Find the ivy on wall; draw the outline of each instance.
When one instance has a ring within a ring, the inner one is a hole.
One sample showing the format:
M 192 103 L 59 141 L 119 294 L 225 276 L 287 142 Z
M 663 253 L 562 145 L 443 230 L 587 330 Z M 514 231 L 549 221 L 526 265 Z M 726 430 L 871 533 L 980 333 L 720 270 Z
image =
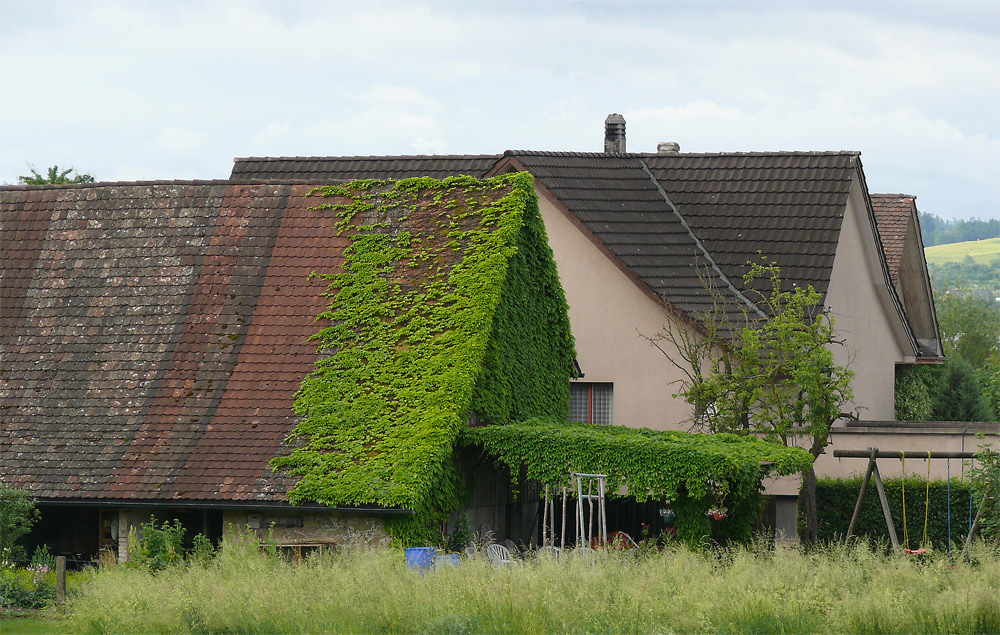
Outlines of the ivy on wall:
M 485 452 L 508 466 L 512 475 L 518 475 L 523 464 L 528 477 L 553 486 L 569 485 L 570 474 L 575 471 L 607 474 L 608 493 L 615 496 L 623 485 L 640 502 L 648 499 L 663 500 L 677 511 L 678 537 L 692 541 L 700 540 L 712 531 L 707 509 L 721 504 L 731 512 L 715 533 L 722 537 L 744 540 L 749 538 L 759 505 L 761 480 L 771 474 L 786 475 L 798 472 L 813 463 L 811 455 L 801 448 L 783 446 L 755 438 L 724 434 L 711 435 L 618 426 L 602 426 L 535 419 L 510 425 L 466 428 L 459 439 L 460 444 L 482 446 Z
M 455 440 L 472 411 L 481 422 L 503 424 L 522 416 L 567 417 L 568 383 L 575 353 L 563 296 L 529 174 L 512 174 L 481 181 L 469 177 L 409 179 L 397 182 L 361 181 L 314 190 L 326 201 L 317 207 L 338 215 L 337 231 L 352 242 L 344 252 L 343 271 L 316 274 L 329 282 L 329 308 L 318 317 L 329 324 L 313 337 L 324 356 L 302 383 L 293 409 L 301 418 L 288 440 L 298 445 L 289 455 L 275 458 L 271 465 L 300 478 L 289 494 L 290 502 L 314 501 L 329 505 L 379 505 L 410 508 L 416 515 L 389 521 L 386 526 L 400 544 L 425 542 L 433 525 L 462 504 L 466 492 L 451 457 Z

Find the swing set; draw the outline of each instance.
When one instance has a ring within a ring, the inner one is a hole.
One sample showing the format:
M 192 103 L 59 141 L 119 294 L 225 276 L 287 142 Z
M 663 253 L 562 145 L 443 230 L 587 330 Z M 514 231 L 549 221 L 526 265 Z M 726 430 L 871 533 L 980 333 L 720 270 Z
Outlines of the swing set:
M 906 471 L 905 465 L 906 455 L 905 451 L 881 451 L 877 448 L 869 448 L 868 451 L 852 450 L 835 450 L 833 454 L 834 458 L 868 458 L 869 462 L 845 539 L 845 545 L 849 544 L 860 515 L 864 498 L 873 475 L 892 546 L 895 552 L 915 555 L 924 554 L 929 546 L 927 533 L 929 509 L 930 471 L 930 459 L 947 459 L 947 520 L 949 551 L 950 555 L 952 527 L 950 459 L 976 459 L 976 452 L 955 452 L 931 451 L 911 453 L 913 457 L 927 460 L 928 468 L 925 494 L 923 535 L 918 549 L 910 549 L 906 513 L 905 479 Z M 877 462 L 877 458 L 898 459 L 902 461 L 903 480 L 902 491 L 903 547 L 901 548 L 898 540 Z M 974 520 L 970 524 L 962 552 L 966 553 L 979 529 L 982 512 L 990 492 L 990 486 L 987 486 Z M 969 517 L 971 520 L 973 500 L 970 488 L 969 509 Z

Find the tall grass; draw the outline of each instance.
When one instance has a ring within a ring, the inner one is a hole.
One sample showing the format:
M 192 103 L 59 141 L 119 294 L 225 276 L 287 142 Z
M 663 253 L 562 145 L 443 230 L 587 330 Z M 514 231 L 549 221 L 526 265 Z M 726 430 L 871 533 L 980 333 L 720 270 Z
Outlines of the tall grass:
M 68 606 L 70 628 L 83 633 L 708 633 L 1000 633 L 1000 556 L 983 548 L 974 553 L 973 564 L 956 562 L 952 568 L 944 555 L 923 560 L 885 556 L 864 547 L 846 549 L 834 546 L 808 554 L 790 549 L 738 548 L 713 553 L 677 548 L 639 558 L 616 553 L 536 560 L 500 569 L 481 558 L 421 575 L 405 566 L 402 552 L 390 550 L 359 550 L 316 558 L 298 566 L 258 553 L 255 543 L 236 539 L 210 565 L 174 567 L 155 574 L 121 566 L 97 571 Z

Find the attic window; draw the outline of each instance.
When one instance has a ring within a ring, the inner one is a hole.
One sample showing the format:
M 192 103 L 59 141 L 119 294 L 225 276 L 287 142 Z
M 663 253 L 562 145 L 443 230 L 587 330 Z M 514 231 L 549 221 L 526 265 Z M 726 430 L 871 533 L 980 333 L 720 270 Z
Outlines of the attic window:
M 613 423 L 613 383 L 585 382 L 570 382 L 570 398 L 569 421 L 582 422 L 599 425 L 609 425 Z

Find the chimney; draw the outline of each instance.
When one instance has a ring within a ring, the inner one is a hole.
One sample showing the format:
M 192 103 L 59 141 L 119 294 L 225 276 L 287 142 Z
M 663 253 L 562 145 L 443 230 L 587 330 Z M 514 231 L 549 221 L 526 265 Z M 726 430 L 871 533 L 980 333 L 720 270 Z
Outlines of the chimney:
M 608 115 L 605 121 L 605 130 L 604 153 L 626 153 L 625 125 L 625 120 L 623 116 L 616 113 Z
M 675 142 L 659 142 L 657 145 L 657 154 L 676 154 L 680 152 L 680 148 L 679 143 Z

